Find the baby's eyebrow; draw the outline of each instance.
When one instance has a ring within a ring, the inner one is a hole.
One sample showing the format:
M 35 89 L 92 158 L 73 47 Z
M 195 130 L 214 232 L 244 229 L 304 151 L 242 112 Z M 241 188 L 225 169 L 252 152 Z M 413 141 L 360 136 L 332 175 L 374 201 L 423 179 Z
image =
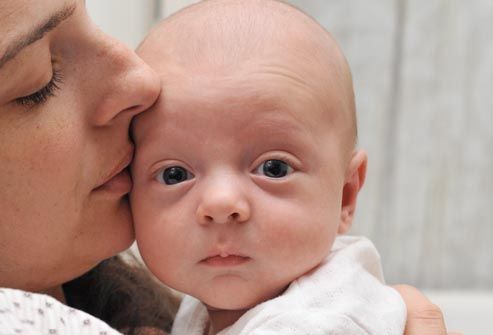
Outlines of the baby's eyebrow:
M 291 116 L 286 116 L 286 112 L 277 112 L 275 113 L 271 113 L 271 115 L 255 120 L 243 128 L 254 128 L 258 130 L 272 132 L 280 134 L 303 134 L 308 130 L 306 125 L 299 121 L 295 118 Z
M 25 35 L 20 37 L 14 38 L 14 42 L 6 47 L 6 52 L 0 58 L 0 69 L 7 63 L 18 55 L 25 48 L 44 37 L 44 35 L 56 28 L 61 23 L 70 17 L 74 12 L 77 6 L 73 3 L 66 6 L 52 15 L 33 30 Z

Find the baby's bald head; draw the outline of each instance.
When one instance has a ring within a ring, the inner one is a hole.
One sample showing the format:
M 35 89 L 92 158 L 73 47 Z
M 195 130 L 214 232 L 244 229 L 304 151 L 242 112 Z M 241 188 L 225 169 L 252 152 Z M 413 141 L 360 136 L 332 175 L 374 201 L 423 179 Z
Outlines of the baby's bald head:
M 341 141 L 348 151 L 352 151 L 356 141 L 357 134 L 354 96 L 350 71 L 345 58 L 332 36 L 312 18 L 299 10 L 285 3 L 273 0 L 211 0 L 200 2 L 181 11 L 163 21 L 152 31 L 139 48 L 138 52 L 158 73 L 162 74 L 165 87 L 164 93 L 166 97 L 166 82 L 173 82 L 176 78 L 186 76 L 192 78 L 219 77 L 228 78 L 232 77 L 245 78 L 254 73 L 263 71 L 283 77 L 305 88 L 310 88 L 313 96 L 319 99 L 324 119 L 341 131 Z

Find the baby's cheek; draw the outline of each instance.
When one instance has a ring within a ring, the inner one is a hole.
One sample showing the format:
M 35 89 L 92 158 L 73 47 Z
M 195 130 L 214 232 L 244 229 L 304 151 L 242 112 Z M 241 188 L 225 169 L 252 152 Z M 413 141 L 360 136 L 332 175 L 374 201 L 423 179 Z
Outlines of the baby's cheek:
M 140 182 L 138 177 L 134 177 L 134 185 L 130 195 L 130 201 L 134 224 L 135 234 L 139 249 L 140 252 L 145 261 L 151 263 L 152 259 L 155 258 L 156 251 L 154 246 L 157 242 L 157 239 L 159 228 L 156 221 L 156 211 L 155 206 L 146 191 L 146 187 Z
M 145 223 L 150 219 L 150 214 L 146 205 L 147 204 L 145 192 L 141 191 L 143 188 L 139 187 L 138 183 L 135 177 L 133 177 L 134 184 L 132 190 L 129 195 L 131 209 L 133 217 L 136 234 L 143 227 L 145 227 Z
M 144 239 L 139 245 L 144 262 L 151 272 L 164 284 L 181 291 L 186 291 L 191 289 L 183 282 L 183 278 L 193 278 L 186 263 L 190 260 L 185 258 L 186 250 L 180 249 L 183 247 L 178 244 L 187 244 L 183 238 L 170 239 L 167 232 L 159 232 L 153 234 L 152 239 Z
M 271 224 L 263 229 L 261 234 L 265 237 L 263 245 L 267 252 L 280 261 L 284 262 L 288 261 L 300 267 L 297 271 L 303 272 L 316 265 L 326 257 L 329 252 L 337 231 L 337 223 L 333 223 L 335 215 L 328 215 L 326 211 L 300 206 L 293 205 L 289 214 L 281 218 L 271 218 Z
M 145 174 L 145 169 L 144 165 L 140 163 L 139 153 L 137 152 L 136 158 L 132 164 L 131 168 L 132 174 L 133 186 L 129 196 L 136 231 L 146 229 L 151 226 L 153 222 L 156 222 L 156 217 L 159 213 L 161 209 L 159 205 L 159 196 L 153 180 L 149 176 Z
M 135 225 L 136 239 L 140 253 L 145 263 L 152 273 L 161 280 L 163 281 L 167 278 L 168 274 L 166 271 L 173 268 L 172 260 L 177 258 L 173 256 L 174 248 L 173 240 L 168 237 L 172 234 L 167 231 L 165 226 L 161 225 L 153 215 L 146 214 L 142 214 L 139 219 L 136 219 Z

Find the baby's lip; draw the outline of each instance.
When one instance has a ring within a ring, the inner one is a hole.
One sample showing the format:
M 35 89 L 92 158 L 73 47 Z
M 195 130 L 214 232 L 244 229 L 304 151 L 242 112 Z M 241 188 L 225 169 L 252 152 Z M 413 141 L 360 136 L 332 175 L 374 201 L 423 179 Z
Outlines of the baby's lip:
M 199 262 L 207 265 L 218 266 L 237 265 L 242 264 L 252 259 L 248 256 L 246 254 L 236 250 L 228 249 L 215 248 L 208 253 L 207 257 L 204 258 Z
M 217 252 L 210 252 L 206 258 L 215 257 L 220 257 L 225 258 L 230 256 L 247 257 L 249 257 L 244 254 L 239 252 L 233 251 L 221 251 Z
M 200 263 L 206 265 L 216 267 L 227 267 L 241 265 L 251 260 L 251 258 L 247 256 L 236 255 L 232 254 L 223 254 L 221 255 L 209 256 L 200 261 Z

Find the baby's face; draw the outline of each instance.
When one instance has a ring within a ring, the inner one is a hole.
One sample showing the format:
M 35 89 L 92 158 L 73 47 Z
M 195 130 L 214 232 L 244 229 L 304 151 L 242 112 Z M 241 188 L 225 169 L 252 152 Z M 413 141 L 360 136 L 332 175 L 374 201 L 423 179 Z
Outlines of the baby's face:
M 344 163 L 339 134 L 321 109 L 331 102 L 319 101 L 317 89 L 277 71 L 256 71 L 259 65 L 233 74 L 215 73 L 194 74 L 160 67 L 164 82 L 163 96 L 149 112 L 135 120 L 134 132 L 137 148 L 133 169 L 134 184 L 131 200 L 139 249 L 148 267 L 165 284 L 198 298 L 211 307 L 230 310 L 245 309 L 281 293 L 290 282 L 314 268 L 327 256 L 339 226 L 344 178 Z

